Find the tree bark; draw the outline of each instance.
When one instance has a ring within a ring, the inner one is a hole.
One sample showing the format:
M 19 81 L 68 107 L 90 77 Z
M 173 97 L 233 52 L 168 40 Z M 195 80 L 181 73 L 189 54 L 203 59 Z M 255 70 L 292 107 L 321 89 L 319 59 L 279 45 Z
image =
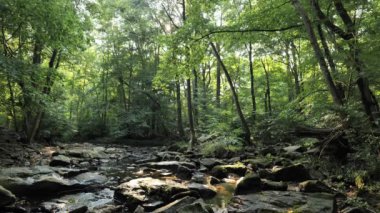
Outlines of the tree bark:
M 338 74 L 337 72 L 335 63 L 332 57 L 331 52 L 329 48 L 325 37 L 323 32 L 322 27 L 319 23 L 317 26 L 317 30 L 322 44 L 322 46 L 324 50 L 325 56 L 329 65 L 330 69 L 334 75 Z
M 295 45 L 293 41 L 290 42 L 290 47 L 292 55 L 293 66 L 292 67 L 292 72 L 294 80 L 295 88 L 295 95 L 298 96 L 301 92 L 300 78 L 298 66 L 297 61 L 297 50 Z
M 314 31 L 310 20 L 306 12 L 303 7 L 299 1 L 300 0 L 292 0 L 292 3 L 295 9 L 302 19 L 311 44 L 315 55 L 318 61 L 321 70 L 325 79 L 326 83 L 333 98 L 334 103 L 338 105 L 343 105 L 343 101 L 341 99 L 338 91 L 335 85 L 327 65 L 320 48 Z
M 222 70 L 223 70 L 229 84 L 232 94 L 236 109 L 238 115 L 241 121 L 243 132 L 244 130 L 244 135 L 243 139 L 244 139 L 247 145 L 251 144 L 251 140 L 250 139 L 251 133 L 243 113 L 241 108 L 237 93 L 236 92 L 233 82 L 226 67 L 223 62 L 217 49 L 214 43 L 210 42 L 210 44 L 214 52 L 217 59 L 220 63 Z
M 219 109 L 221 105 L 220 99 L 221 93 L 221 64 L 219 60 L 217 60 L 216 73 L 216 104 Z M 216 48 L 218 52 L 220 51 L 220 47 L 218 43 L 216 44 Z
M 179 81 L 177 81 L 176 84 L 176 93 L 177 111 L 177 130 L 180 138 L 183 138 L 185 134 L 184 133 L 183 125 L 182 120 L 182 112 L 181 95 L 181 90 Z
M 198 85 L 198 75 L 196 69 L 193 69 L 192 72 L 194 77 L 193 82 L 193 102 L 194 121 L 196 126 L 198 125 L 199 115 L 198 103 L 199 103 Z
M 262 59 L 261 62 L 265 73 L 266 83 L 266 90 L 265 94 L 266 106 L 267 111 L 268 109 L 269 116 L 273 115 L 272 114 L 272 106 L 271 101 L 270 86 L 269 71 L 265 65 L 264 61 Z
M 371 90 L 369 85 L 369 81 L 365 74 L 365 71 L 363 70 L 364 64 L 360 58 L 360 51 L 358 47 L 358 42 L 355 28 L 356 28 L 355 24 L 349 15 L 343 4 L 341 0 L 333 0 L 334 5 L 337 12 L 340 17 L 345 25 L 346 31 L 343 30 L 334 24 L 322 11 L 317 1 L 315 0 L 311 0 L 311 3 L 320 21 L 324 24 L 332 31 L 348 42 L 349 48 L 349 55 L 352 61 L 352 68 L 357 72 L 358 78 L 356 82 L 360 92 L 362 104 L 366 113 L 370 120 L 374 125 L 378 125 L 380 114 L 379 105 L 376 97 Z
M 250 79 L 250 90 L 251 94 L 252 108 L 252 118 L 254 122 L 256 119 L 256 112 L 257 108 L 256 104 L 255 87 L 254 89 L 255 83 L 253 63 L 253 55 L 252 44 L 250 41 L 249 46 L 249 61 Z
M 187 84 L 187 103 L 188 115 L 190 131 L 190 137 L 189 146 L 189 150 L 193 150 L 193 148 L 196 142 L 196 139 L 194 125 L 193 111 L 192 104 L 191 86 L 191 80 L 189 79 L 186 80 Z

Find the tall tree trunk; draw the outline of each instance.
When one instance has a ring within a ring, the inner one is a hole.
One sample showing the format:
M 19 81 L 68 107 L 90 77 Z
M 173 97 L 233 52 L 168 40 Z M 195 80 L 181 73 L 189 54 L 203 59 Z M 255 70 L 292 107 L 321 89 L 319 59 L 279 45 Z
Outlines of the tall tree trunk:
M 14 93 L 11 81 L 9 74 L 7 76 L 7 84 L 10 96 L 11 102 L 11 114 L 13 121 L 14 128 L 16 132 L 18 132 L 18 128 L 16 112 L 16 106 L 15 102 Z
M 199 114 L 198 103 L 199 103 L 198 84 L 198 75 L 196 70 L 195 67 L 192 71 L 194 77 L 193 84 L 193 105 L 194 119 L 195 125 L 198 125 L 198 123 L 199 117 L 198 119 Z
M 185 134 L 184 133 L 182 118 L 182 111 L 181 94 L 181 90 L 179 81 L 177 81 L 176 84 L 176 90 L 177 114 L 177 130 L 180 138 L 183 138 Z
M 52 88 L 54 82 L 52 78 L 53 78 L 53 73 L 56 68 L 57 70 L 59 66 L 60 58 L 59 51 L 55 48 L 52 53 L 52 55 L 49 62 L 49 69 L 46 78 L 42 93 L 47 96 L 50 95 L 51 90 L 51 86 Z M 37 134 L 41 125 L 41 122 L 44 115 L 45 111 L 43 107 L 41 107 L 41 108 L 37 110 L 37 115 L 34 122 L 32 129 L 32 131 L 30 135 L 29 142 L 32 142 Z
M 302 19 L 311 44 L 315 55 L 318 61 L 319 65 L 324 77 L 331 94 L 333 98 L 334 103 L 338 105 L 343 105 L 343 101 L 342 100 L 332 78 L 329 70 L 320 48 L 314 31 L 310 20 L 306 12 L 303 7 L 299 1 L 300 0 L 292 0 L 292 3 L 295 9 Z
M 265 94 L 266 104 L 266 108 L 268 111 L 270 117 L 272 114 L 271 96 L 270 91 L 270 86 L 269 71 L 265 64 L 263 60 L 261 60 L 262 65 L 265 73 L 266 83 L 266 90 Z
M 318 34 L 320 38 L 322 45 L 322 46 L 324 50 L 325 56 L 329 65 L 331 72 L 336 75 L 337 74 L 336 66 L 332 56 L 331 52 L 329 48 L 324 34 L 322 28 L 321 24 L 318 24 L 317 27 Z
M 202 96 L 201 103 L 202 109 L 202 113 L 205 114 L 207 109 L 207 91 L 206 74 L 206 66 L 205 64 L 202 68 Z
M 301 91 L 300 78 L 298 66 L 297 54 L 297 50 L 295 45 L 293 41 L 290 42 L 290 47 L 292 55 L 292 62 L 293 60 L 292 67 L 292 72 L 294 79 L 295 91 L 295 95 L 297 96 L 299 95 Z
M 219 60 L 217 60 L 216 73 L 216 104 L 219 109 L 221 105 L 220 99 L 221 93 L 221 64 Z M 218 43 L 216 43 L 216 48 L 218 52 L 220 51 L 220 47 Z
M 289 48 L 290 46 L 289 42 L 285 42 L 285 50 L 286 64 L 288 76 L 287 75 L 288 93 L 288 101 L 291 102 L 295 97 L 294 93 L 295 87 L 293 81 L 294 77 L 291 64 L 290 53 L 289 54 L 290 50 Z
M 256 104 L 255 87 L 254 89 L 255 84 L 254 71 L 253 64 L 254 66 L 253 57 L 252 43 L 250 41 L 249 46 L 249 62 L 250 80 L 250 90 L 251 94 L 252 108 L 252 118 L 254 122 L 256 119 L 256 112 L 257 108 Z
M 189 146 L 189 150 L 193 150 L 193 148 L 196 142 L 196 139 L 194 125 L 193 111 L 192 104 L 191 87 L 191 80 L 189 79 L 186 80 L 187 84 L 187 103 L 188 115 L 190 131 L 190 137 Z
M 333 0 L 334 5 L 337 12 L 344 24 L 347 31 L 345 31 L 334 24 L 322 11 L 317 0 L 311 0 L 311 4 L 319 19 L 319 20 L 333 32 L 343 39 L 347 41 L 350 49 L 349 51 L 349 55 L 352 61 L 352 64 L 348 64 L 357 72 L 358 78 L 356 82 L 360 92 L 362 104 L 366 113 L 370 120 L 373 124 L 378 125 L 380 114 L 379 105 L 377 100 L 375 96 L 371 90 L 369 85 L 369 81 L 363 69 L 364 65 L 360 58 L 360 51 L 358 47 L 357 33 L 355 30 L 355 23 L 349 15 L 343 4 L 341 0 Z
M 244 132 L 244 137 L 243 139 L 245 140 L 246 144 L 251 144 L 251 140 L 250 139 L 251 133 L 243 113 L 241 108 L 237 93 L 236 92 L 233 82 L 228 72 L 227 68 L 226 68 L 214 43 L 210 42 L 210 44 L 214 52 L 217 59 L 220 63 L 221 67 L 223 70 L 229 84 L 232 94 L 236 109 L 238 115 L 240 119 L 242 124 L 242 128 Z

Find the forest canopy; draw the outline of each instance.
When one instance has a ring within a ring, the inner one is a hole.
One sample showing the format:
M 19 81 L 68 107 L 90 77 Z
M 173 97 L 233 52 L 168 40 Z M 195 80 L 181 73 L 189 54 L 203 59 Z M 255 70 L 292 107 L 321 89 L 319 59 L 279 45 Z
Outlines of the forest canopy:
M 359 131 L 366 131 L 379 125 L 379 60 L 379 1 L 366 0 L 352 1 L 293 0 L 289 1 L 233 0 L 214 1 L 122 0 L 115 1 L 99 0 L 65 0 L 49 1 L 1 0 L 0 5 L 1 48 L 0 63 L 0 124 L 24 134 L 29 142 L 38 139 L 46 129 L 59 140 L 90 139 L 99 137 L 162 138 L 189 138 L 192 144 L 203 134 L 232 138 L 249 145 L 262 138 L 282 140 L 280 135 L 290 131 L 290 126 L 301 126 L 335 128 L 339 125 Z

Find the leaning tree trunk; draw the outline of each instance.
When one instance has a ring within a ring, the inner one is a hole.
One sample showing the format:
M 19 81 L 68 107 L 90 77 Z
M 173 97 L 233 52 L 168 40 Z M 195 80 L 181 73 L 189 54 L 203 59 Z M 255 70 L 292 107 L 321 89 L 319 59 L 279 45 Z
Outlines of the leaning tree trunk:
M 251 144 L 251 140 L 250 139 L 251 133 L 243 113 L 241 108 L 237 93 L 236 92 L 234 85 L 227 69 L 223 62 L 217 49 L 214 43 L 210 42 L 210 44 L 214 52 L 217 59 L 220 63 L 221 67 L 223 70 L 229 84 L 232 94 L 233 98 L 236 108 L 236 110 L 240 119 L 242 124 L 242 128 L 244 132 L 244 137 L 243 139 L 245 140 L 246 144 Z
M 220 108 L 221 104 L 220 100 L 221 92 L 221 64 L 219 60 L 217 60 L 216 75 L 216 103 L 218 108 Z M 216 48 L 218 52 L 220 51 L 220 47 L 219 44 L 216 44 Z
M 302 19 L 312 47 L 317 60 L 318 60 L 319 65 L 326 82 L 327 85 L 333 98 L 334 103 L 338 105 L 343 105 L 343 102 L 335 85 L 332 77 L 329 70 L 323 55 L 318 43 L 315 33 L 310 20 L 305 10 L 299 1 L 300 0 L 292 0 L 292 3 L 295 9 Z
M 311 4 L 316 14 L 320 21 L 334 33 L 344 40 L 348 41 L 349 47 L 349 55 L 353 63 L 351 65 L 358 74 L 357 84 L 361 97 L 362 104 L 367 115 L 374 125 L 378 125 L 379 115 L 380 111 L 379 109 L 379 105 L 375 96 L 371 90 L 370 91 L 369 81 L 364 72 L 363 68 L 363 63 L 360 59 L 360 52 L 358 48 L 357 40 L 357 36 L 355 23 L 349 15 L 343 4 L 341 0 L 333 0 L 334 5 L 337 12 L 346 28 L 346 31 L 345 31 L 333 23 L 322 11 L 317 0 L 311 0 Z

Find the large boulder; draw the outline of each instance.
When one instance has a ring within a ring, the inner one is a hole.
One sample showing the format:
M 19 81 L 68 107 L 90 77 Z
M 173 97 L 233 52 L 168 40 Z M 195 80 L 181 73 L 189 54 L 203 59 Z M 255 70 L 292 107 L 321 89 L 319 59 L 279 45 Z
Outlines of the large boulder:
M 252 193 L 257 192 L 261 190 L 261 181 L 260 177 L 257 174 L 251 173 L 243 177 L 238 180 L 235 191 L 235 195 L 240 195 Z
M 304 192 L 308 192 L 312 193 L 319 192 L 333 193 L 334 191 L 324 183 L 320 181 L 316 180 L 306 180 L 308 181 L 301 182 L 299 185 L 299 187 L 300 191 Z
M 162 201 L 168 201 L 174 195 L 185 191 L 189 191 L 187 187 L 171 180 L 162 180 L 156 179 L 149 177 L 134 179 L 130 181 L 120 184 L 117 188 L 114 195 L 115 200 L 120 203 L 124 203 L 128 208 L 133 210 L 139 205 L 149 202 L 161 200 Z
M 247 170 L 247 168 L 244 164 L 238 163 L 237 164 L 227 165 L 220 165 L 213 167 L 213 169 L 211 171 L 211 175 L 212 175 L 218 178 L 225 178 L 229 176 L 227 175 L 232 173 L 240 176 L 244 176 Z
M 243 213 L 260 212 L 269 212 L 273 213 L 294 212 L 321 213 L 332 213 L 336 212 L 335 206 L 336 203 L 333 195 L 329 194 L 321 193 L 314 193 L 310 194 L 298 192 L 288 191 L 261 191 L 263 192 L 244 195 L 241 195 L 233 197 L 228 207 L 228 212 L 232 213 L 237 212 Z
M 1 186 L 0 187 L 0 207 L 1 207 L 13 204 L 16 200 L 16 198 L 14 194 L 8 190 Z
M 279 181 L 304 181 L 310 179 L 310 175 L 308 170 L 302 165 L 300 164 L 296 164 L 298 165 L 293 165 L 281 168 L 282 167 L 274 167 L 272 171 L 274 180 Z
M 204 158 L 200 160 L 200 164 L 204 166 L 208 169 L 212 169 L 214 167 L 222 164 L 223 162 L 220 160 L 216 158 Z
M 189 162 L 173 161 L 162 161 L 160 162 L 152 162 L 144 164 L 144 166 L 146 166 L 150 168 L 159 169 L 163 169 L 168 170 L 176 174 L 179 178 L 187 180 L 190 180 L 192 176 L 193 171 L 196 167 L 194 163 Z
M 80 183 L 75 180 L 70 180 L 64 179 L 60 176 L 56 174 L 48 175 L 43 175 L 39 177 L 30 178 L 5 177 L 0 177 L 0 183 L 2 186 L 18 196 L 35 196 L 37 195 L 43 197 L 49 197 L 70 192 L 80 191 L 92 185 L 88 183 Z
M 216 189 L 213 186 L 201 184 L 199 183 L 190 183 L 188 186 L 188 187 L 190 190 L 198 192 L 200 196 L 204 199 L 206 199 L 214 197 L 217 193 Z

